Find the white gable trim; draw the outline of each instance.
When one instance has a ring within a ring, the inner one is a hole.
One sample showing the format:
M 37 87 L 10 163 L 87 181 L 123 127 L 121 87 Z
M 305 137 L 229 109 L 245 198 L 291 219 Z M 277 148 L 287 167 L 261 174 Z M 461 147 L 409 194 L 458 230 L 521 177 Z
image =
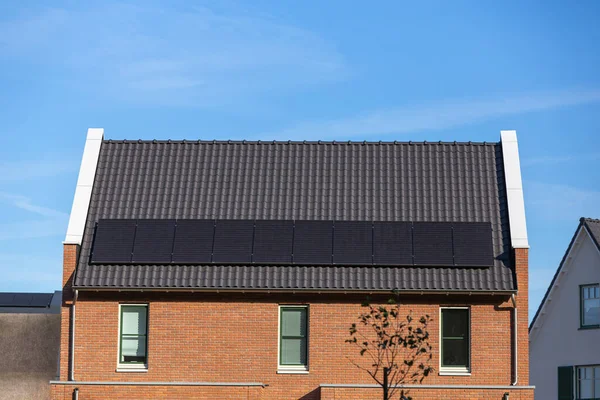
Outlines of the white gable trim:
M 591 236 L 582 223 L 578 228 L 568 250 L 560 264 L 547 292 L 540 305 L 538 311 L 530 328 L 529 337 L 530 342 L 540 330 L 543 325 L 543 321 L 546 314 L 546 306 L 551 303 L 554 295 L 560 288 L 563 278 L 568 275 L 571 264 L 583 242 L 583 231 L 591 241 L 592 240 Z
M 503 131 L 501 133 L 501 141 L 507 197 L 511 242 L 512 248 L 529 248 L 526 221 L 522 182 L 518 146 L 516 131 L 512 130 Z
M 89 205 L 101 146 L 104 135 L 104 129 L 100 128 L 90 128 L 88 130 L 75 193 L 65 240 L 62 244 L 81 244 L 82 239 L 88 212 Z

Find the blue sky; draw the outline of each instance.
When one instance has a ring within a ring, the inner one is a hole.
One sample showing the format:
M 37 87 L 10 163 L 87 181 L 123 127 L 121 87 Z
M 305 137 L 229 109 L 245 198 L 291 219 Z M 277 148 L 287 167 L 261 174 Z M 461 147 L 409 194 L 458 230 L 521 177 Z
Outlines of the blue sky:
M 600 219 L 600 68 L 599 2 L 442 1 L 404 2 L 304 2 L 255 0 L 246 2 L 226 1 L 210 3 L 176 1 L 102 2 L 4 2 L 0 4 L 0 265 L 0 291 L 50 291 L 61 288 L 62 248 L 87 127 L 104 127 L 107 138 L 269 139 L 498 141 L 500 129 L 516 129 L 519 137 L 530 240 L 531 313 L 535 311 L 582 215 Z

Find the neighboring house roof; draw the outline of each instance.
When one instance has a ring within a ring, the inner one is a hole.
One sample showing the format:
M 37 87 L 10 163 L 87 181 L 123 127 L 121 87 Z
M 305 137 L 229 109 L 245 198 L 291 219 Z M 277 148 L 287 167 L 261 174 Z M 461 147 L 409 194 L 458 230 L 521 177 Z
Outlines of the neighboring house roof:
M 577 239 L 582 230 L 587 233 L 600 252 L 600 220 L 598 219 L 586 218 L 582 217 L 578 226 L 561 261 L 547 290 L 529 326 L 529 331 L 532 330 L 554 286 Z
M 46 293 L 0 292 L 0 313 L 53 313 L 55 314 L 60 313 L 60 306 L 62 298 L 62 291 L 56 291 L 53 293 Z
M 392 290 L 512 291 L 516 290 L 510 256 L 510 234 L 501 143 L 483 143 L 256 142 L 208 141 L 124 141 L 104 140 L 101 146 L 74 285 L 75 288 L 125 288 L 136 289 L 159 288 L 201 289 Z M 321 220 L 490 222 L 492 226 L 495 262 L 491 268 L 368 267 L 269 265 L 105 265 L 88 263 L 97 220 L 109 218 L 202 219 L 292 219 Z

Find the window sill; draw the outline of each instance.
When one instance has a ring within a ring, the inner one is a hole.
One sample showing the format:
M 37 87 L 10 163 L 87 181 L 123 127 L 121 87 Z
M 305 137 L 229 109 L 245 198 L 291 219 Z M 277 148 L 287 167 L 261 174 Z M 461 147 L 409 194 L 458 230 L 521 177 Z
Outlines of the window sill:
M 305 367 L 285 368 L 287 367 L 278 367 L 277 372 L 277 374 L 308 374 L 309 372 L 307 368 Z
M 119 365 L 116 370 L 116 372 L 121 372 L 142 373 L 147 373 L 148 369 L 146 365 L 141 366 L 121 365 Z
M 591 325 L 587 326 L 579 326 L 581 327 L 577 329 L 579 330 L 587 330 L 600 329 L 600 325 Z
M 455 370 L 441 369 L 438 374 L 440 376 L 471 376 L 471 371 L 469 370 Z

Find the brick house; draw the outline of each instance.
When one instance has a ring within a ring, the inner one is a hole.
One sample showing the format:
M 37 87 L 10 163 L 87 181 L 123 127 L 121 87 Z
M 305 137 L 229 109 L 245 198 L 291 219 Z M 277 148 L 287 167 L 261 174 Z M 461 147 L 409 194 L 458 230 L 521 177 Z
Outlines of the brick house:
M 64 260 L 60 379 L 51 383 L 52 399 L 161 398 L 178 399 L 379 399 L 382 394 L 366 374 L 348 362 L 358 355 L 345 341 L 367 295 L 385 302 L 393 289 L 398 290 L 404 311 L 432 315 L 433 375 L 409 390 L 414 399 L 533 399 L 533 386 L 529 386 L 528 345 L 528 247 L 516 132 L 504 130 L 498 143 L 163 141 L 104 140 L 102 129 L 89 129 L 64 247 Z

